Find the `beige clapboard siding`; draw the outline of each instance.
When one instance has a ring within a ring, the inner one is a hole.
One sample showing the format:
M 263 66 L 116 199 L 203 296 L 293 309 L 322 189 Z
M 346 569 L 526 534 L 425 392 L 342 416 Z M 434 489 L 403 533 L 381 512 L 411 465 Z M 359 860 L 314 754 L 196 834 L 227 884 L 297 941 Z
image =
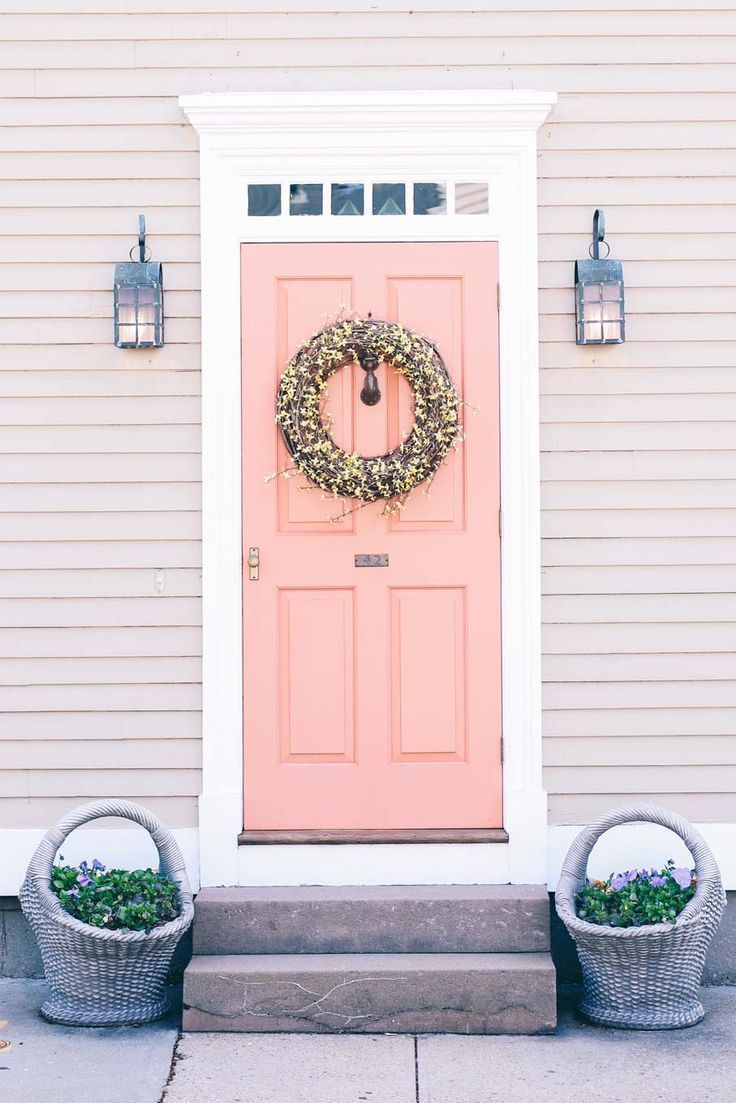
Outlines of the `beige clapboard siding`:
M 201 630 L 198 626 L 124 625 L 85 626 L 26 626 L 19 628 L 0 627 L 0 657 L 72 658 L 174 656 L 200 657 L 201 649 Z
M 197 799 L 192 796 L 161 796 L 157 793 L 140 794 L 124 790 L 124 782 L 113 769 L 102 773 L 97 771 L 94 777 L 95 788 L 92 794 L 70 792 L 62 796 L 46 792 L 41 796 L 34 797 L 13 795 L 0 799 L 0 828 L 20 829 L 51 825 L 68 813 L 71 806 L 91 800 L 107 797 L 118 797 L 142 801 L 156 815 L 168 824 L 180 827 L 197 827 Z M 168 781 L 168 771 L 153 771 L 153 776 L 159 777 L 159 789 Z M 120 824 L 114 820 L 109 822 L 110 828 L 119 828 Z M 199 784 L 194 779 L 193 789 Z
M 199 240 L 197 139 L 176 102 L 180 92 L 227 90 L 522 87 L 556 90 L 560 101 L 539 136 L 544 644 L 546 777 L 552 822 L 581 822 L 619 798 L 648 794 L 698 819 L 733 819 L 736 625 L 734 538 L 736 534 L 736 340 L 731 322 L 736 281 L 736 3 L 732 0 L 608 0 L 600 10 L 585 0 L 415 0 L 380 0 L 293 0 L 281 10 L 270 0 L 7 0 L 0 15 L 0 231 L 13 242 L 0 272 L 0 502 L 4 539 L 0 544 L 0 727 L 14 756 L 6 768 L 17 793 L 0 803 L 1 825 L 34 826 L 54 820 L 75 797 L 136 794 L 174 825 L 196 824 L 200 631 Z M 628 343 L 615 349 L 579 349 L 572 340 L 572 261 L 585 254 L 594 206 L 604 205 L 614 254 L 626 260 Z M 124 353 L 110 347 L 111 265 L 128 255 L 140 210 L 146 210 L 152 252 L 165 262 L 167 346 L 154 352 Z M 76 769 L 58 770 L 65 752 Z

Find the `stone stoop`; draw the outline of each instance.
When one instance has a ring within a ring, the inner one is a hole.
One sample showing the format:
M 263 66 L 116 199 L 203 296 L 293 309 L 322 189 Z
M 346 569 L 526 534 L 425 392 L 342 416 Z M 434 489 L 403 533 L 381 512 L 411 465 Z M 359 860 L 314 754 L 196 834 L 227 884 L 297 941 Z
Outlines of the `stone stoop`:
M 184 1030 L 189 1031 L 381 1033 L 537 1034 L 554 1032 L 556 1024 L 556 977 L 551 958 L 548 893 L 543 886 L 351 886 L 345 887 L 208 888 L 201 891 L 195 905 L 193 956 L 184 976 Z

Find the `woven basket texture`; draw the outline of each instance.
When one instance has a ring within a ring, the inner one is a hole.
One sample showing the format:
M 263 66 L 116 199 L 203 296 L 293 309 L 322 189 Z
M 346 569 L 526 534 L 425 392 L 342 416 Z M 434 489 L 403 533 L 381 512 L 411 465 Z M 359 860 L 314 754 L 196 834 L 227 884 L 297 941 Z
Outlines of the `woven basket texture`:
M 31 859 L 20 893 L 21 905 L 38 941 L 51 994 L 40 1010 L 49 1021 L 71 1025 L 98 1026 L 144 1023 L 162 1017 L 170 1008 L 164 985 L 176 945 L 193 920 L 193 898 L 182 855 L 172 833 L 148 809 L 129 801 L 109 799 L 84 805 L 70 812 L 48 831 Z M 158 851 L 160 872 L 180 885 L 181 915 L 147 933 L 142 931 L 105 930 L 83 923 L 66 912 L 50 887 L 52 867 L 58 851 L 71 831 L 95 819 L 112 816 L 129 819 L 148 831 Z
M 726 903 L 716 861 L 701 834 L 684 817 L 659 806 L 643 803 L 614 808 L 576 837 L 565 859 L 556 893 L 556 910 L 577 945 L 583 976 L 583 993 L 580 1010 L 590 1021 L 606 1026 L 640 1029 L 670 1029 L 693 1025 L 703 1019 L 704 1011 L 698 995 L 707 947 L 719 923 Z M 695 894 L 673 923 L 617 928 L 595 925 L 578 918 L 575 908 L 575 895 L 584 883 L 590 851 L 601 835 L 614 826 L 645 821 L 667 827 L 682 839 L 691 853 L 698 880 Z

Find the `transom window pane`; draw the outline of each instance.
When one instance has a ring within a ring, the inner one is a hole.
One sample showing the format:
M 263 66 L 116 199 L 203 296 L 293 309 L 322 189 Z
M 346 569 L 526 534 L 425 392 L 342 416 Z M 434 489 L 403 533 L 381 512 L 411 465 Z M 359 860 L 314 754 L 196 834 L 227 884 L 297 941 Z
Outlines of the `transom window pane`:
M 414 199 L 414 213 L 418 215 L 438 215 L 446 213 L 446 185 L 438 183 L 415 183 L 413 187 Z
M 489 210 L 488 193 L 488 183 L 483 181 L 478 183 L 457 183 L 455 187 L 455 209 L 457 214 L 465 215 L 478 214 L 487 214 Z
M 248 184 L 248 215 L 257 217 L 268 216 L 277 216 L 281 214 L 281 186 L 277 184 Z
M 364 188 L 362 184 L 333 184 L 331 186 L 331 213 L 335 216 L 352 216 L 364 214 Z
M 404 183 L 374 183 L 372 194 L 372 210 L 374 215 L 402 215 L 406 213 L 406 191 Z
M 323 211 L 323 184 L 290 184 L 290 215 L 321 215 Z

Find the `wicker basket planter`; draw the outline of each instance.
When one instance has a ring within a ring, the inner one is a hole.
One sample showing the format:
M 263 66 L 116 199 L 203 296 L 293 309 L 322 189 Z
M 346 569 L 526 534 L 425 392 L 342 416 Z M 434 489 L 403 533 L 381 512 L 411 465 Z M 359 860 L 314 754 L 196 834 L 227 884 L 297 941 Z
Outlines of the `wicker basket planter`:
M 59 821 L 44 837 L 31 860 L 20 893 L 21 906 L 37 937 L 51 994 L 40 1010 L 50 1022 L 72 1025 L 101 1026 L 144 1023 L 162 1017 L 169 1007 L 164 987 L 174 948 L 193 920 L 192 895 L 181 852 L 171 832 L 144 807 L 124 800 L 104 800 L 81 806 Z M 158 851 L 161 873 L 180 885 L 181 916 L 148 932 L 102 929 L 83 923 L 65 911 L 49 885 L 55 856 L 70 832 L 88 822 L 106 816 L 122 817 L 137 823 L 149 832 Z
M 579 1011 L 592 1022 L 613 1027 L 641 1029 L 669 1029 L 695 1025 L 705 1016 L 698 994 L 706 951 L 721 917 L 726 902 L 718 867 L 702 835 L 683 817 L 655 805 L 637 804 L 613 809 L 576 837 L 565 859 L 556 894 L 556 910 L 576 944 L 583 974 L 583 994 Z M 594 925 L 577 917 L 574 897 L 584 882 L 590 852 L 601 835 L 614 826 L 637 822 L 651 822 L 672 830 L 684 841 L 693 858 L 697 879 L 697 891 L 673 923 L 621 928 Z

